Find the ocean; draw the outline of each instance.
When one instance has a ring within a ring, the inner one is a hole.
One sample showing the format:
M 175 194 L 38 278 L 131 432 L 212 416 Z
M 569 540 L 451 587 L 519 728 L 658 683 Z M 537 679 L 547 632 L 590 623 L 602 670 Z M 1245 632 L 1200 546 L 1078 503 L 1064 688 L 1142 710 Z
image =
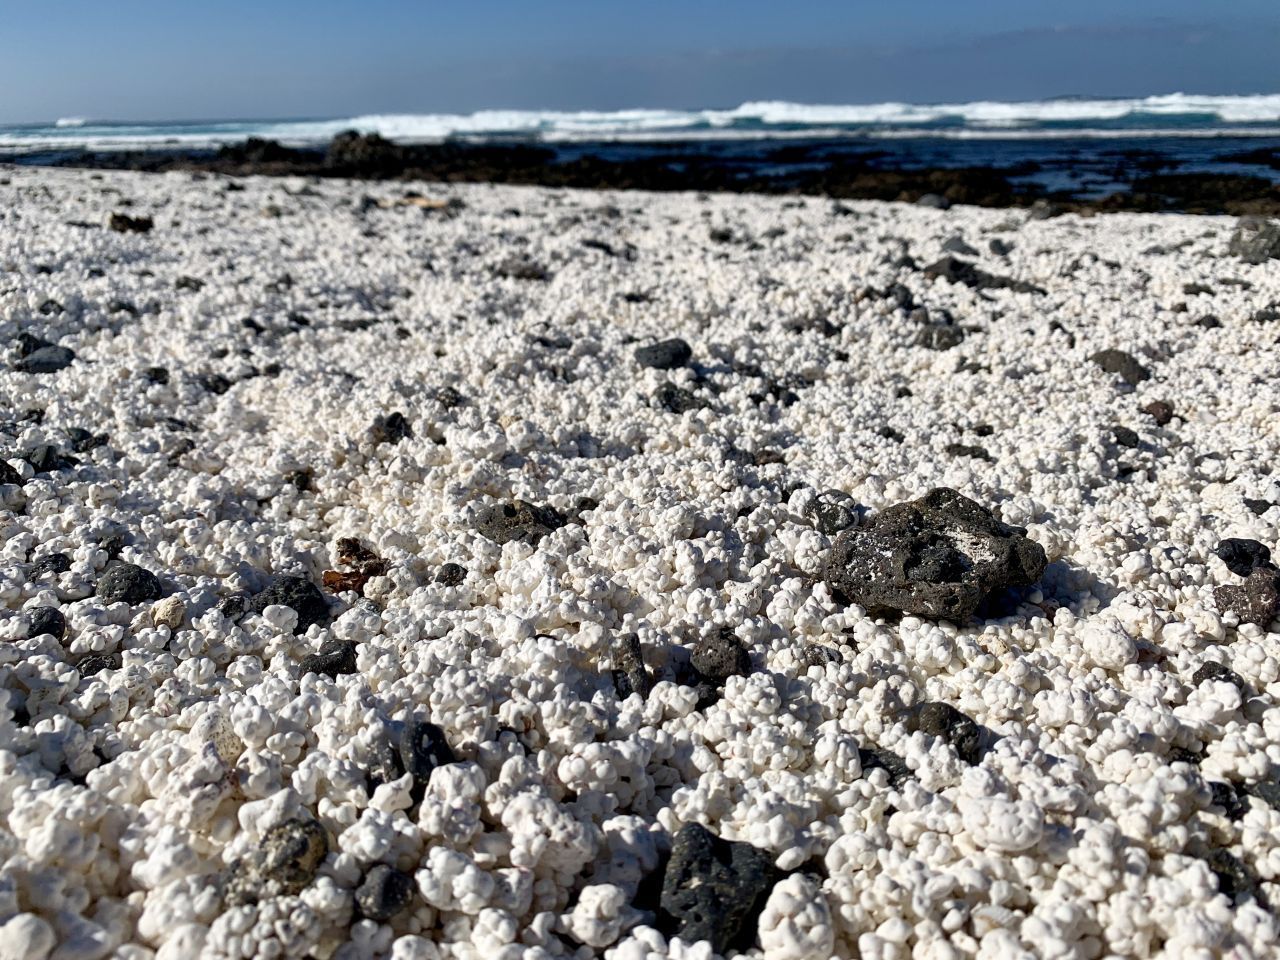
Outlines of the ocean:
M 786 175 L 846 160 L 865 162 L 876 157 L 885 169 L 980 167 L 1012 171 L 1012 182 L 1086 198 L 1102 196 L 1131 179 L 1135 160 L 1153 173 L 1244 175 L 1280 183 L 1280 94 L 1207 96 L 1180 93 L 1142 98 L 1066 98 L 1021 102 L 986 101 L 944 104 L 815 105 L 773 101 L 745 103 L 735 108 L 689 110 L 637 109 L 608 112 L 487 110 L 468 114 L 376 114 L 335 118 L 134 123 L 67 117 L 49 123 L 0 126 L 0 162 L 63 163 L 87 152 L 210 151 L 254 137 L 302 148 L 320 148 L 345 129 L 377 134 L 402 144 L 462 143 L 503 145 L 534 144 L 550 148 L 561 161 L 589 155 L 625 162 L 680 153 L 766 175 Z

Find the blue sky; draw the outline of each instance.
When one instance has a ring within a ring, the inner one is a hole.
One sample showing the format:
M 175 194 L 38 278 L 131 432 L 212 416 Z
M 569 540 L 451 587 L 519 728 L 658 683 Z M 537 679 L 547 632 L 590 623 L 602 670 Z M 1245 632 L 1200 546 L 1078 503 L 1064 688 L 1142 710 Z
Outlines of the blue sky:
M 850 0 L 840 3 L 823 0 L 659 0 L 620 2 L 609 0 L 370 0 L 341 3 L 328 0 L 232 0 L 201 3 L 184 0 L 0 0 L 0 122 L 32 122 L 67 116 L 119 119 L 240 118 L 350 115 L 381 112 L 466 112 L 486 108 L 616 109 L 630 107 L 724 107 L 759 98 L 819 103 L 1039 98 L 1057 95 L 1143 95 L 1176 91 L 1213 94 L 1280 91 L 1280 0 Z

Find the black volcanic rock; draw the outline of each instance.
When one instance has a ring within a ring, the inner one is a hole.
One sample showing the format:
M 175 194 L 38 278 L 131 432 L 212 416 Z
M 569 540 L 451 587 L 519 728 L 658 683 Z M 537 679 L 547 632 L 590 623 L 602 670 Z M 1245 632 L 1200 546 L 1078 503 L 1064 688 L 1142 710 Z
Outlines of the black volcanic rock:
M 1048 561 L 1043 549 L 1025 536 L 1025 529 L 1001 523 L 987 508 L 953 490 L 938 487 L 918 500 L 889 506 L 861 528 L 843 531 L 837 539 L 823 567 L 823 577 L 843 598 L 866 607 L 870 613 L 900 612 L 926 617 L 966 620 L 988 594 L 1001 588 L 1027 586 L 1038 581 Z

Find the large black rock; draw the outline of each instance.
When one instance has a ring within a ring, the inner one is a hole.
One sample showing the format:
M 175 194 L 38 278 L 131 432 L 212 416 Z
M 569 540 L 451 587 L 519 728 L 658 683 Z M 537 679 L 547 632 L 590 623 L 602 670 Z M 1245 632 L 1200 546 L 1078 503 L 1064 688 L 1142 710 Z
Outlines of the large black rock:
M 701 825 L 694 823 L 683 827 L 675 836 L 671 856 L 665 871 L 660 901 L 659 924 L 670 934 L 677 935 L 686 942 L 708 940 L 717 954 L 726 954 L 730 948 L 747 949 L 756 939 L 759 915 L 773 886 L 781 875 L 769 853 L 746 843 L 726 841 L 712 834 Z
M 134 605 L 150 600 L 159 600 L 163 593 L 162 587 L 157 577 L 149 571 L 135 564 L 121 563 L 108 569 L 97 582 L 96 594 L 99 599 L 108 604 L 123 602 Z
M 870 613 L 896 612 L 962 621 L 971 616 L 989 593 L 1002 588 L 1026 586 L 1037 582 L 1048 563 L 1043 548 L 1025 536 L 1025 529 L 1000 522 L 987 508 L 951 489 L 937 487 L 920 499 L 887 507 L 862 528 L 841 532 L 824 565 L 822 576 L 846 600 L 865 606 Z
M 496 543 L 503 544 L 517 540 L 533 545 L 539 542 L 543 537 L 567 523 L 567 518 L 552 507 L 533 504 L 520 499 L 510 503 L 495 504 L 483 508 L 476 517 L 475 525 L 477 532 Z
M 269 605 L 283 605 L 292 608 L 298 615 L 296 632 L 304 632 L 313 624 L 325 625 L 329 622 L 330 616 L 327 600 L 317 586 L 304 578 L 293 576 L 276 576 L 269 586 L 251 599 L 245 608 L 246 612 L 260 614 Z

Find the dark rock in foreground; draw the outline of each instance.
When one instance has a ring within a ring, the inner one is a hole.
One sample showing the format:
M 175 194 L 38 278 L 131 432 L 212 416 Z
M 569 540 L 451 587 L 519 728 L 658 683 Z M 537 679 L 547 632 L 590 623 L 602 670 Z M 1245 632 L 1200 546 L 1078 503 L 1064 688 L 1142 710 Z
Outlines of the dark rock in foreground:
M 1246 577 L 1257 567 L 1264 566 L 1270 561 L 1271 555 L 1269 548 L 1257 540 L 1241 538 L 1226 538 L 1218 543 L 1213 553 L 1237 576 Z
M 307 818 L 292 818 L 268 830 L 257 847 L 247 856 L 237 861 L 228 869 L 222 890 L 229 905 L 253 904 L 270 897 L 298 894 L 312 882 L 329 850 L 329 842 L 326 830 L 318 821 Z
M 283 605 L 292 608 L 298 615 L 296 632 L 305 632 L 312 624 L 326 625 L 330 618 L 328 604 L 321 590 L 305 578 L 293 576 L 276 576 L 268 587 L 251 599 L 244 610 L 249 613 L 261 614 L 268 605 Z
M 1025 536 L 1026 529 L 1000 523 L 988 509 L 953 490 L 938 487 L 919 500 L 889 506 L 862 528 L 840 533 L 824 565 L 822 576 L 846 600 L 865 606 L 870 614 L 896 612 L 961 621 L 971 617 L 987 594 L 1002 588 L 1027 586 L 1039 580 L 1048 561 L 1042 548 Z
M 732 948 L 745 949 L 756 940 L 759 915 L 774 884 L 781 876 L 768 852 L 746 843 L 726 841 L 712 834 L 703 826 L 691 822 L 675 835 L 671 856 L 665 872 L 660 902 L 659 925 L 688 943 L 701 940 L 708 940 L 716 954 L 725 954 Z
M 121 563 L 107 570 L 98 581 L 95 595 L 106 604 L 122 602 L 134 605 L 150 600 L 158 600 L 162 595 L 161 584 L 154 574 L 135 564 Z
M 13 368 L 17 371 L 36 374 L 44 374 L 57 372 L 69 366 L 75 360 L 75 353 L 71 349 L 58 345 L 47 345 L 35 349 L 14 363 Z
M 1280 223 L 1256 216 L 1245 216 L 1240 219 L 1229 241 L 1228 252 L 1251 264 L 1259 264 L 1273 258 L 1280 258 Z
M 385 864 L 378 864 L 370 869 L 355 893 L 356 904 L 362 916 L 375 921 L 386 922 L 406 907 L 412 898 L 414 887 L 412 877 Z
M 1265 627 L 1280 614 L 1280 573 L 1272 566 L 1254 567 L 1242 585 L 1226 585 L 1217 587 L 1214 591 L 1215 602 L 1221 612 L 1235 611 L 1241 623 L 1250 623 Z

